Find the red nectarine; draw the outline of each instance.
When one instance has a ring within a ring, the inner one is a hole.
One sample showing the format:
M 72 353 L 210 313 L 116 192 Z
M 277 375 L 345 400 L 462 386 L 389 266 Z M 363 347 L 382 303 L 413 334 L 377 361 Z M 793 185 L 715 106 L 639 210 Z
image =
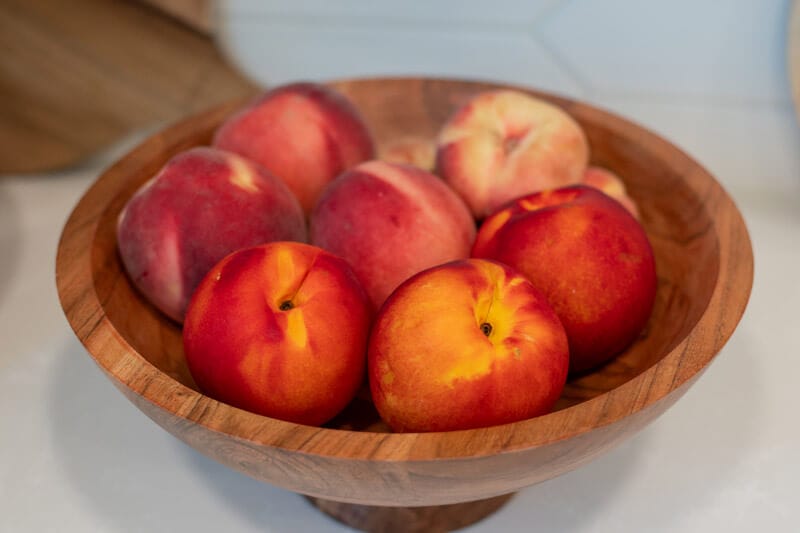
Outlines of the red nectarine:
M 348 404 L 363 381 L 367 338 L 370 324 L 370 306 L 362 287 L 345 261 L 313 246 L 290 242 L 275 242 L 237 251 L 225 258 L 210 271 L 198 288 L 189 306 L 183 332 L 186 359 L 191 373 L 201 390 L 213 398 L 255 413 L 308 425 L 319 425 L 333 417 Z
M 472 253 L 474 257 L 490 258 L 508 264 L 522 273 L 545 295 L 564 325 L 570 342 L 570 367 L 572 371 L 584 370 L 601 364 L 625 348 L 640 334 L 650 315 L 654 302 L 657 283 L 653 251 L 643 228 L 621 204 L 594 188 L 577 185 L 537 193 L 518 199 L 486 219 L 477 236 Z

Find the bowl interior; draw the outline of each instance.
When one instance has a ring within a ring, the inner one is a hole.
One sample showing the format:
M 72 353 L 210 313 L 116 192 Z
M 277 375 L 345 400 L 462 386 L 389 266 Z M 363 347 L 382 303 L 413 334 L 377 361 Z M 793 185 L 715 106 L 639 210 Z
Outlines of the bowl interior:
M 605 393 L 632 379 L 656 363 L 678 345 L 700 319 L 709 303 L 720 268 L 719 242 L 702 195 L 687 184 L 688 173 L 702 171 L 687 158 L 675 159 L 673 149 L 653 135 L 619 118 L 586 105 L 530 91 L 563 107 L 582 125 L 590 141 L 592 163 L 607 167 L 622 177 L 631 195 L 639 205 L 643 223 L 655 251 L 659 284 L 653 313 L 646 329 L 635 343 L 606 365 L 581 375 L 571 377 L 555 409 L 563 409 Z M 103 272 L 93 279 L 97 294 L 105 295 L 101 304 L 113 328 L 143 357 L 160 370 L 182 384 L 197 390 L 185 363 L 179 326 L 165 317 L 143 299 L 128 281 L 116 251 L 116 220 L 127 199 L 175 153 L 191 146 L 209 143 L 213 130 L 225 114 L 217 113 L 214 119 L 197 121 L 183 140 L 172 144 L 157 157 L 131 168 L 119 193 L 105 206 L 92 245 L 92 272 Z M 333 84 L 356 104 L 371 127 L 379 144 L 404 136 L 433 138 L 451 112 L 475 93 L 498 85 L 438 80 L 421 83 L 405 83 L 401 80 L 363 80 Z M 337 428 L 371 431 L 386 431 L 372 407 L 365 388 L 346 411 L 328 425 Z

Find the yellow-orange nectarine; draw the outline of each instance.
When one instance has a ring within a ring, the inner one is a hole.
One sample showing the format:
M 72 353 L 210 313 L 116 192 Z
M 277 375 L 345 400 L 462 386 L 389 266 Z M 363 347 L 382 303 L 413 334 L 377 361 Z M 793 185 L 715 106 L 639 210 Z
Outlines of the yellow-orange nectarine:
M 402 284 L 388 299 L 378 315 L 370 337 L 368 358 L 370 384 L 373 400 L 382 418 L 396 431 L 440 431 L 475 428 L 512 422 L 543 414 L 552 409 L 564 386 L 568 369 L 568 345 L 564 328 L 544 297 L 522 276 L 506 266 L 492 261 L 468 259 L 437 266 L 419 273 Z

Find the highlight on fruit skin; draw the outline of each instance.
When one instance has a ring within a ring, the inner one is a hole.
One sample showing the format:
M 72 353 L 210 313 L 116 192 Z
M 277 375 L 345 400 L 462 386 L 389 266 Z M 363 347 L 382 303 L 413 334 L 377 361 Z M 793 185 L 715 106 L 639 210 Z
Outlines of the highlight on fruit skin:
M 364 379 L 366 362 L 365 354 L 372 311 L 367 296 L 349 265 L 342 259 L 316 247 L 296 242 L 276 242 L 235 251 L 225 258 L 210 271 L 196 291 L 189 306 L 183 332 L 184 349 L 189 370 L 202 392 L 215 399 L 255 413 L 301 424 L 321 425 L 339 413 L 353 398 Z
M 310 216 L 310 242 L 342 257 L 349 262 L 364 286 L 376 309 L 399 284 L 419 271 L 445 262 L 468 257 L 476 231 L 475 223 L 466 205 L 441 179 L 427 171 L 410 165 L 374 160 L 360 164 L 341 175 L 326 188 Z
M 544 294 L 558 315 L 566 330 L 570 345 L 570 370 L 576 372 L 597 367 L 627 348 L 642 332 L 651 314 L 655 300 L 657 285 L 655 257 L 647 235 L 639 222 L 618 202 L 596 189 L 582 184 L 531 194 L 511 202 L 487 218 L 479 231 L 473 246 L 472 256 L 500 261 L 516 269 Z
M 195 147 L 175 155 L 129 199 L 119 216 L 117 226 L 117 245 L 123 265 L 132 282 L 146 299 L 166 315 L 178 322 L 182 322 L 191 295 L 204 276 L 219 260 L 237 249 L 277 240 L 307 241 L 307 232 L 303 212 L 297 200 L 284 183 L 258 164 L 232 153 L 208 147 Z
M 324 187 L 342 172 L 375 156 L 375 145 L 369 128 L 357 108 L 343 95 L 328 86 L 309 82 L 298 82 L 280 86 L 265 92 L 249 105 L 226 120 L 215 132 L 213 142 L 214 146 L 243 155 L 259 163 L 284 181 L 297 197 L 306 214 L 312 209 Z
M 395 290 L 381 309 L 373 326 L 369 342 L 368 367 L 370 386 L 374 403 L 383 420 L 394 430 L 403 432 L 444 431 L 485 427 L 522 420 L 549 412 L 561 394 L 567 377 L 569 357 L 566 333 L 557 316 L 544 297 L 529 281 L 506 265 L 487 260 L 465 259 L 433 267 L 415 275 Z

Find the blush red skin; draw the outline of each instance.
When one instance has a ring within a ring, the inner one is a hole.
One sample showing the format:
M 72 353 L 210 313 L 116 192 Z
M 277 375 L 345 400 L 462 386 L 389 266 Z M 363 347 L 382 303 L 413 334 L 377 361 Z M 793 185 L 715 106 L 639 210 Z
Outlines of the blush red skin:
M 374 157 L 375 147 L 370 131 L 355 106 L 341 94 L 325 86 L 307 82 L 299 82 L 281 86 L 268 91 L 226 121 L 215 133 L 213 145 L 239 154 L 254 160 L 285 181 L 298 198 L 305 212 L 312 209 L 323 186 L 348 168 Z M 314 124 L 295 116 L 287 116 L 285 101 L 289 98 L 302 98 L 317 115 Z M 323 136 L 323 145 L 301 149 L 303 139 L 298 139 L 307 128 L 312 128 Z M 302 175 L 301 168 L 306 172 L 312 167 L 316 169 L 314 176 Z
M 286 337 L 280 322 L 280 311 L 270 309 L 260 288 L 270 284 L 272 274 L 263 269 L 262 261 L 271 248 L 288 243 L 273 243 L 236 251 L 214 267 L 203 281 L 190 304 L 183 333 L 184 348 L 189 369 L 199 388 L 208 396 L 248 411 L 301 424 L 318 426 L 335 416 L 350 402 L 363 382 L 366 371 L 366 347 L 372 312 L 366 294 L 349 266 L 341 259 L 309 245 L 289 242 L 303 253 L 315 255 L 311 269 L 336 281 L 317 295 L 314 303 L 307 304 L 309 337 L 309 350 L 315 366 L 323 369 L 334 357 L 343 370 L 336 374 L 328 373 L 323 381 L 304 384 L 314 389 L 313 407 L 298 408 L 296 387 L 300 381 L 313 379 L 312 372 L 297 372 L 299 364 L 290 360 L 291 354 L 280 349 Z M 260 343 L 272 345 L 275 349 L 264 355 L 264 367 L 260 375 L 248 375 L 237 369 L 249 347 Z
M 570 372 L 579 372 L 599 366 L 626 348 L 640 335 L 650 316 L 655 300 L 657 281 L 654 255 L 648 238 L 642 227 L 623 206 L 603 193 L 587 186 L 577 185 L 550 191 L 556 195 L 574 195 L 574 199 L 530 211 L 520 205 L 526 200 L 538 200 L 543 193 L 531 194 L 504 206 L 513 213 L 494 235 L 487 239 L 479 233 L 472 253 L 473 257 L 491 258 L 509 265 L 521 272 L 546 296 L 564 325 L 570 344 Z M 569 235 L 571 219 L 585 216 L 591 222 L 585 232 L 576 237 Z M 582 282 L 587 272 L 601 273 L 591 281 Z M 581 316 L 587 307 L 595 310 L 590 317 Z M 549 243 L 561 242 L 557 250 Z M 623 261 L 623 256 L 637 259 Z
M 346 259 L 357 274 L 377 310 L 393 290 L 406 279 L 422 270 L 445 262 L 468 257 L 475 235 L 475 224 L 464 202 L 436 176 L 420 168 L 397 163 L 385 163 L 406 172 L 409 180 L 418 183 L 425 190 L 431 208 L 443 214 L 443 225 L 432 225 L 426 212 L 429 207 L 413 201 L 389 183 L 375 177 L 358 166 L 344 173 L 326 188 L 311 215 L 310 226 L 311 243 Z
M 243 191 L 229 182 L 231 171 L 224 152 L 213 148 L 200 147 L 188 150 L 172 158 L 152 181 L 131 198 L 120 217 L 118 228 L 118 246 L 123 263 L 134 284 L 147 299 L 173 320 L 182 322 L 191 294 L 211 267 L 228 254 L 237 249 L 275 240 L 307 241 L 307 232 L 303 213 L 296 199 L 282 182 L 257 164 L 251 163 L 258 189 L 256 193 Z M 156 251 L 165 241 L 166 231 L 176 231 L 177 256 L 181 264 L 179 279 L 172 280 L 183 288 L 180 301 L 163 301 L 164 285 L 162 257 Z

